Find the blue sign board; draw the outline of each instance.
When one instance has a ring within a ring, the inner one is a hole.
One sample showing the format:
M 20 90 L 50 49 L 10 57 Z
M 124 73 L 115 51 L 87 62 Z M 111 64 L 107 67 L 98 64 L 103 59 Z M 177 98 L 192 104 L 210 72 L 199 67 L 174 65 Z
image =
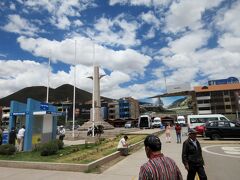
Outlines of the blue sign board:
M 3 131 L 2 140 L 2 144 L 8 144 L 8 138 L 9 134 L 8 131 Z
M 47 103 L 41 103 L 40 106 L 40 110 L 47 111 L 49 108 L 49 104 Z

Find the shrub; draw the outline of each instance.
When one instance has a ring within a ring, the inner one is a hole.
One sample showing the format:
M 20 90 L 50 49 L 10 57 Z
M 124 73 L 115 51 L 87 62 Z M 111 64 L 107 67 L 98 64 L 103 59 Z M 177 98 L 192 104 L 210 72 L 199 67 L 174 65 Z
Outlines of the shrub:
M 41 148 L 41 156 L 47 156 L 56 154 L 58 151 L 59 150 L 58 145 L 55 141 L 50 141 L 50 142 L 43 144 Z
M 1 145 L 0 148 L 0 154 L 3 155 L 13 155 L 16 151 L 16 149 L 14 145 L 10 144 L 3 144 L 5 145 Z
M 58 149 L 63 149 L 64 144 L 63 141 L 62 141 L 58 139 L 52 141 L 58 145 Z

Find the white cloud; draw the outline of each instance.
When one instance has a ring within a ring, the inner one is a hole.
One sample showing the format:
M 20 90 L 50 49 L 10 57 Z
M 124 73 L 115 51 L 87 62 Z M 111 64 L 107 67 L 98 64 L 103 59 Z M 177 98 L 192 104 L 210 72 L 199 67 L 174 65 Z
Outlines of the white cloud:
M 58 60 L 64 63 L 69 64 L 74 64 L 75 40 L 77 41 L 77 50 L 76 54 L 78 63 L 88 66 L 91 66 L 93 63 L 93 42 L 89 39 L 83 37 L 72 39 L 66 39 L 62 41 L 57 41 L 53 40 L 53 41 L 47 39 L 41 38 L 28 38 L 21 36 L 17 40 L 20 45 L 22 49 L 32 53 L 33 55 L 38 56 L 49 58 L 50 57 L 54 60 Z M 144 74 L 145 68 L 149 63 L 151 59 L 150 57 L 139 53 L 137 51 L 130 49 L 116 51 L 112 50 L 100 45 L 95 44 L 95 63 L 99 64 L 103 67 L 112 70 L 117 70 L 133 75 L 140 74 Z
M 16 8 L 15 4 L 11 3 L 10 6 L 11 11 L 12 10 L 16 10 Z
M 75 20 L 74 23 L 76 26 L 82 26 L 83 24 L 83 22 L 79 20 Z
M 67 29 L 70 27 L 71 23 L 69 19 L 69 17 L 79 17 L 81 12 L 85 10 L 89 7 L 93 7 L 96 6 L 96 5 L 93 0 L 85 1 L 87 0 L 75 0 L 67 1 L 63 0 L 59 1 L 40 1 L 30 0 L 26 0 L 21 2 L 28 10 L 39 11 L 46 10 L 52 15 L 49 19 L 50 23 L 60 29 Z
M 187 53 L 192 52 L 201 47 L 207 44 L 208 39 L 210 36 L 211 35 L 209 31 L 203 30 L 197 30 L 199 31 L 195 31 L 189 32 L 185 34 L 180 38 L 176 39 L 177 40 L 171 41 L 170 40 L 169 45 L 171 52 L 176 53 Z
M 160 20 L 154 15 L 153 11 L 150 11 L 146 13 L 142 13 L 140 16 L 141 18 L 145 23 L 154 25 L 155 27 L 159 27 L 160 25 Z
M 118 4 L 123 5 L 140 6 L 148 6 L 146 7 L 154 6 L 156 7 L 165 6 L 171 3 L 172 0 L 110 0 L 109 3 L 110 7 L 111 6 Z
M 239 1 L 235 1 L 237 2 L 233 3 L 230 9 L 226 8 L 225 7 L 224 11 L 221 11 L 216 18 L 216 23 L 217 27 L 221 29 L 221 30 L 234 35 L 240 37 L 240 30 L 239 32 L 240 26 L 240 22 L 237 17 L 239 16 L 240 8 L 240 3 Z
M 240 45 L 240 36 L 237 37 L 231 34 L 222 34 L 224 35 L 220 37 L 218 41 L 219 45 L 225 49 L 232 52 L 236 52 L 239 53 Z
M 101 43 L 114 46 L 123 46 L 127 47 L 139 45 L 140 41 L 136 38 L 136 32 L 138 28 L 138 23 L 135 21 L 129 21 L 129 22 L 125 19 L 123 14 L 120 14 L 115 18 L 111 20 L 104 17 L 100 18 L 94 26 L 96 31 L 94 37 L 95 40 Z
M 154 28 L 150 28 L 147 34 L 143 36 L 145 40 L 146 39 L 151 39 L 155 37 L 155 32 Z
M 192 30 L 194 30 L 198 29 L 202 27 L 201 15 L 205 12 L 206 9 L 209 9 L 218 6 L 221 2 L 221 0 L 210 0 L 212 1 L 206 0 L 200 0 L 202 1 L 196 0 L 179 0 L 181 1 L 174 2 L 170 7 L 170 9 L 166 17 L 166 31 L 169 32 L 169 31 L 175 33 L 179 32 L 183 32 L 188 28 Z
M 31 86 L 47 86 L 47 77 L 48 71 L 47 62 L 42 64 L 33 61 L 25 60 L 7 60 L 9 61 L 0 60 L 0 79 L 1 93 L 0 97 L 3 97 L 15 92 L 23 88 Z M 116 71 L 115 71 L 101 79 L 101 87 L 103 94 L 101 95 L 112 93 L 112 97 L 116 97 L 114 95 L 115 90 L 118 91 L 121 89 L 117 84 L 122 83 L 129 81 L 130 77 L 126 74 Z M 77 75 L 76 80 L 77 78 L 77 84 L 76 84 L 78 88 L 83 89 L 87 91 L 92 92 L 92 80 L 86 77 L 92 76 L 93 69 L 92 67 L 88 67 L 81 65 L 77 65 L 76 68 Z M 74 72 L 74 68 L 75 67 L 71 66 L 69 72 L 59 71 L 50 74 L 50 87 L 55 88 L 63 84 L 74 84 L 73 79 Z M 105 74 L 105 72 L 100 68 L 100 74 Z M 54 68 L 54 64 L 51 64 L 52 68 Z
M 2 27 L 0 27 L 4 30 L 10 32 L 17 33 L 17 34 L 33 36 L 40 30 L 32 24 L 27 20 L 23 18 L 22 18 L 18 15 L 14 14 L 16 15 L 8 15 L 8 17 L 9 23 Z

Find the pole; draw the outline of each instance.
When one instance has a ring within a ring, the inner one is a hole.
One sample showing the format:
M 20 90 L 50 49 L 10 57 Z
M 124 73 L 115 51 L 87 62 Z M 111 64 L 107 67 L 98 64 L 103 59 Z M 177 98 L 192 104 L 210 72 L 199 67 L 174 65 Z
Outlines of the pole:
M 95 75 L 95 71 L 94 66 L 95 62 L 94 64 L 95 58 L 95 45 L 93 40 L 93 82 L 92 80 L 93 84 L 93 88 L 92 101 L 92 110 L 93 108 L 92 115 L 92 120 L 93 122 L 92 127 L 93 125 L 92 132 L 92 137 L 96 136 L 95 135 L 94 133 L 95 129 L 94 127 L 95 127 L 94 123 L 95 119 L 95 86 L 94 82 L 96 81 L 94 81 Z
M 164 75 L 165 86 L 165 90 L 167 94 L 167 85 L 165 73 L 163 73 Z
M 49 58 L 48 61 L 49 59 L 48 64 L 48 77 L 47 88 L 47 92 L 46 103 L 50 102 L 49 101 L 49 89 L 50 79 L 49 81 L 50 77 L 50 65 L 51 67 L 50 60 L 51 62 L 50 58 L 49 56 Z
M 73 96 L 73 119 L 72 132 L 72 136 L 74 139 L 75 133 L 74 135 L 75 120 L 75 95 L 76 91 L 75 93 L 76 83 L 76 39 L 75 42 L 75 52 L 74 65 L 75 63 L 74 72 L 74 81 Z

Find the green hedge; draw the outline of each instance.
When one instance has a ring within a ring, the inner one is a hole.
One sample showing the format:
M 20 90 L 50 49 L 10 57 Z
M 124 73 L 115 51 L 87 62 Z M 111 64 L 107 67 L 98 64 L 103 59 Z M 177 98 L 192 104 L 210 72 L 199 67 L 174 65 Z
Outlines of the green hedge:
M 59 149 L 59 146 L 61 149 L 61 143 L 58 142 L 60 141 L 55 140 L 53 141 L 51 141 L 42 145 L 40 149 L 41 153 L 40 151 L 41 156 L 46 156 L 53 155 L 57 153 Z
M 3 144 L 5 145 L 0 145 L 0 154 L 3 155 L 13 155 L 16 151 L 16 149 L 14 145 L 10 144 Z

